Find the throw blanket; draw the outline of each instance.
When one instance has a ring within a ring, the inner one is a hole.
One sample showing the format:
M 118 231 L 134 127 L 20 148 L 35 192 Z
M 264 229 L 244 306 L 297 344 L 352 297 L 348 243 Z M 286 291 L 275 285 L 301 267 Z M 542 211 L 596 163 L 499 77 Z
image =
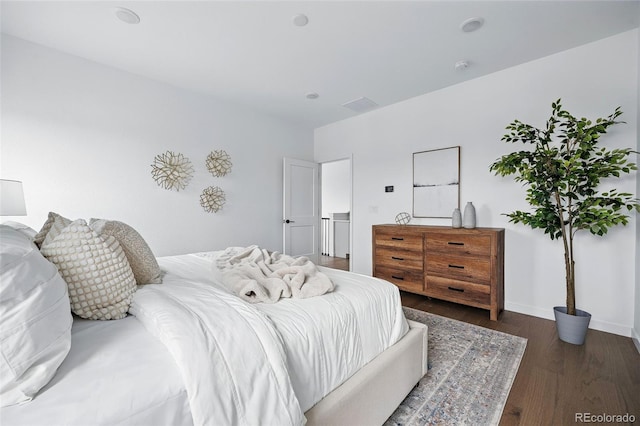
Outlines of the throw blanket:
M 276 252 L 270 253 L 266 250 L 254 245 L 244 248 L 228 248 L 223 254 L 219 256 L 215 265 L 221 274 L 221 280 L 232 292 L 248 302 L 255 303 L 263 302 L 270 303 L 276 302 L 281 298 L 307 298 L 321 295 L 334 290 L 334 284 L 326 275 L 318 271 L 317 267 L 306 257 L 293 257 Z

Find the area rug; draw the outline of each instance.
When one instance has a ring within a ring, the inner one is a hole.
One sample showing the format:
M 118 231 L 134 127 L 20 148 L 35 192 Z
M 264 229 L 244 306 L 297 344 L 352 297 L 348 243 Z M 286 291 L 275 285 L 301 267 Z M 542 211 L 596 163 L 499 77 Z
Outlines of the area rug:
M 428 354 L 429 370 L 385 424 L 389 426 L 396 425 L 498 425 L 505 404 L 526 347 L 527 339 L 405 307 L 404 311 L 407 318 L 428 325 Z

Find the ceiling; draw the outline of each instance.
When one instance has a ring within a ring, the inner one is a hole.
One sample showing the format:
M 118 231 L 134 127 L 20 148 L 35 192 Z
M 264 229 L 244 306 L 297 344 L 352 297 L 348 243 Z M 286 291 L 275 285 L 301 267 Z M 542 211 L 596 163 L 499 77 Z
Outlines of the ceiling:
M 2 0 L 0 13 L 3 33 L 189 90 L 206 93 L 226 101 L 250 106 L 313 128 L 357 115 L 341 105 L 362 96 L 384 106 L 638 27 L 640 18 L 640 1 L 365 1 L 8 1 Z M 127 7 L 140 15 L 140 23 L 135 25 L 124 23 L 115 17 L 115 7 Z M 460 29 L 462 22 L 471 17 L 482 17 L 485 23 L 478 31 L 467 33 Z M 293 16 L 304 13 L 310 22 L 305 26 L 294 26 Z M 468 61 L 467 69 L 456 70 L 453 65 L 460 60 Z M 307 99 L 309 92 L 318 93 L 317 99 Z

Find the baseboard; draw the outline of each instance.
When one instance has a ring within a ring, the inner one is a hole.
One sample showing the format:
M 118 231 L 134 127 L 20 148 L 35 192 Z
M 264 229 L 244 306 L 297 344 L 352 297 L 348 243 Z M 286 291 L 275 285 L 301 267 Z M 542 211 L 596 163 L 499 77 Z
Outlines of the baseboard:
M 506 300 L 505 305 L 506 310 L 551 320 L 555 320 L 552 306 L 548 309 L 543 309 L 531 306 L 507 302 Z M 624 325 L 598 320 L 592 317 L 588 328 L 592 329 L 602 331 L 627 337 L 632 337 L 632 328 Z M 639 341 L 636 346 L 640 343 Z
M 631 336 L 635 346 L 639 353 L 640 353 L 640 336 L 637 331 L 633 328 L 631 330 Z
M 509 302 L 505 300 L 505 310 L 520 313 L 537 317 L 551 320 L 555 320 L 552 308 L 547 309 L 543 309 L 536 307 L 514 303 Z

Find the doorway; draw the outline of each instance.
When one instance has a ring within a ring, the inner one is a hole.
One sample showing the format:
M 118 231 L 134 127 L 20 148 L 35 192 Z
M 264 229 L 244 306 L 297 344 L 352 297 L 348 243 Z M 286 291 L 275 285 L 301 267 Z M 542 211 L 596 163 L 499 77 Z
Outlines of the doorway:
M 351 158 L 347 158 L 321 163 L 321 215 L 322 219 L 321 234 L 321 247 L 319 261 L 321 266 L 350 271 L 350 261 L 353 255 L 351 242 L 352 236 L 352 226 L 353 218 L 351 212 L 352 201 Z

